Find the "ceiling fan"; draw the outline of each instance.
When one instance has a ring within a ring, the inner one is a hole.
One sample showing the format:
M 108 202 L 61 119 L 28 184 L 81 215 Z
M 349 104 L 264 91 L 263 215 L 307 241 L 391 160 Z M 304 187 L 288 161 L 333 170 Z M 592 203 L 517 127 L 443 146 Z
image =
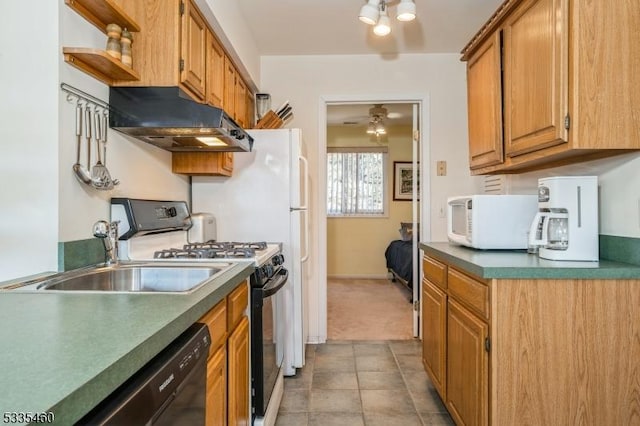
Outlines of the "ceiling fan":
M 381 105 L 383 104 L 374 104 L 374 106 L 369 109 L 369 123 L 366 132 L 371 135 L 374 135 L 378 137 L 386 134 L 386 129 L 384 121 L 388 116 L 388 110 Z
M 355 103 L 351 104 L 346 104 L 330 106 L 327 110 L 328 112 L 328 121 L 331 125 L 352 126 L 367 126 L 371 119 L 372 113 L 377 115 L 388 124 L 398 124 L 398 120 L 402 120 L 403 125 L 406 118 L 406 105 L 402 104 L 391 104 L 384 106 L 381 104 L 370 104 Z

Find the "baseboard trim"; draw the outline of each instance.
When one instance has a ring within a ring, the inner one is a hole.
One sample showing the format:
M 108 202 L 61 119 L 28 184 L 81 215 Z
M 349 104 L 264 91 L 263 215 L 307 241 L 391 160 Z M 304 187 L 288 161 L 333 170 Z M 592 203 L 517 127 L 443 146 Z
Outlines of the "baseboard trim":
M 340 274 L 336 275 L 327 275 L 327 279 L 388 279 L 390 278 L 388 274 L 381 275 L 377 274 Z

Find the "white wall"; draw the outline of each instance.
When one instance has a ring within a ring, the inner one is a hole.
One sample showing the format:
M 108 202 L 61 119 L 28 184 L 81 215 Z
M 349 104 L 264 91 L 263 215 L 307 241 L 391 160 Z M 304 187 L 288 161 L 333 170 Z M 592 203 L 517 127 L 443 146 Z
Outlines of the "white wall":
M 619 156 L 572 165 L 518 175 L 509 176 L 510 193 L 535 193 L 537 186 L 537 180 L 542 177 L 569 175 L 594 175 L 599 177 L 599 234 L 640 238 L 640 154 L 632 153 Z
M 326 335 L 322 321 L 323 300 L 322 285 L 318 279 L 319 236 L 318 203 L 317 199 L 319 180 L 318 148 L 320 128 L 326 124 L 319 122 L 321 99 L 334 97 L 371 98 L 378 96 L 382 99 L 426 98 L 430 100 L 428 123 L 423 123 L 429 131 L 424 137 L 430 143 L 427 155 L 431 177 L 430 186 L 432 205 L 425 200 L 422 208 L 431 210 L 431 240 L 443 240 L 447 237 L 444 228 L 444 219 L 437 217 L 437 206 L 443 204 L 449 195 L 473 192 L 477 186 L 477 179 L 470 177 L 467 158 L 467 137 L 465 64 L 459 61 L 459 54 L 438 54 L 434 55 L 403 55 L 389 61 L 375 55 L 347 56 L 281 56 L 261 57 L 261 90 L 271 94 L 274 106 L 289 99 L 294 111 L 294 118 L 287 126 L 302 128 L 310 165 L 312 202 L 311 222 L 312 254 L 311 259 L 317 260 L 310 265 L 309 293 L 311 297 L 310 318 L 310 339 L 321 341 Z M 435 178 L 435 164 L 436 160 L 446 160 L 448 164 L 448 176 Z
M 57 269 L 58 214 L 57 204 L 58 194 L 58 183 L 57 179 L 58 163 L 57 141 L 58 127 L 58 6 L 59 2 L 45 2 L 33 0 L 25 0 L 17 2 L 5 2 L 0 17 L 0 36 L 2 43 L 0 50 L 0 77 L 2 84 L 0 105 L 0 281 L 41 271 Z
M 7 3 L 3 9 L 1 34 L 4 41 L 0 54 L 2 66 L 0 70 L 5 89 L 1 99 L 0 129 L 4 154 L 0 158 L 0 195 L 3 201 L 0 211 L 0 281 L 57 268 L 57 242 L 92 238 L 92 225 L 97 219 L 109 219 L 110 198 L 115 196 L 187 200 L 189 195 L 189 178 L 171 174 L 171 153 L 109 130 L 107 164 L 113 177 L 122 181 L 115 191 L 98 191 L 79 183 L 71 170 L 76 158 L 75 104 L 67 101 L 65 93 L 60 90 L 60 83 L 64 82 L 103 100 L 108 101 L 108 86 L 63 62 L 62 46 L 105 48 L 107 37 L 62 2 L 22 1 Z M 29 16 L 30 25 L 39 31 L 25 31 L 24 16 Z M 81 161 L 87 161 L 83 151 Z M 96 142 L 91 148 L 94 155 Z

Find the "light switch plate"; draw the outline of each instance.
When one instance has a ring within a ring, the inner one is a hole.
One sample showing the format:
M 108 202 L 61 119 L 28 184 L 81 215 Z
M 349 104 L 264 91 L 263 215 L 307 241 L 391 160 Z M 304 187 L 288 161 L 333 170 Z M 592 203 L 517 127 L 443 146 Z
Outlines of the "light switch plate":
M 446 176 L 446 161 L 437 161 L 437 176 Z

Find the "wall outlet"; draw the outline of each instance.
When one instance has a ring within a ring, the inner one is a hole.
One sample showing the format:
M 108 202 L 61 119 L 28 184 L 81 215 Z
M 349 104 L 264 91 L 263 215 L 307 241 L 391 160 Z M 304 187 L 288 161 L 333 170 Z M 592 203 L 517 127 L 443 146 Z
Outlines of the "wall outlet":
M 437 161 L 437 176 L 446 176 L 446 161 Z

